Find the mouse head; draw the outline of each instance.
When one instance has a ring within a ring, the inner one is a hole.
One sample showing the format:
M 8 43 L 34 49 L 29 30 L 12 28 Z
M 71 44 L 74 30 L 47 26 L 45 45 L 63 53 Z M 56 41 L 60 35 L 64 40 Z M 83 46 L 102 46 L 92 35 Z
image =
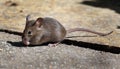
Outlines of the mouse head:
M 39 35 L 41 31 L 42 33 L 41 25 L 42 27 L 43 18 L 38 18 L 35 20 L 30 20 L 30 16 L 29 14 L 26 18 L 26 24 L 25 28 L 23 32 L 22 39 L 23 44 L 28 45 L 30 45 L 32 41 L 33 43 L 35 39 L 35 36 L 37 36 L 39 32 Z

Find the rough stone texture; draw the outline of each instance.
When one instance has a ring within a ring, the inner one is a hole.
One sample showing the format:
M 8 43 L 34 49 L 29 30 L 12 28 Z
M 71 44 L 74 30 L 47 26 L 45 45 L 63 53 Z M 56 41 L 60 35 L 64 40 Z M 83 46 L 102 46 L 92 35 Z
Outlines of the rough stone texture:
M 0 9 L 1 7 L 0 14 L 0 24 L 1 22 L 0 28 L 10 29 L 13 30 L 22 32 L 24 28 L 25 22 L 25 17 L 28 13 L 29 14 L 33 15 L 34 18 L 41 17 L 51 17 L 55 18 L 63 24 L 61 25 L 64 25 L 66 29 L 78 27 L 85 28 L 100 32 L 107 33 L 111 31 L 115 31 L 112 34 L 104 37 L 87 37 L 81 38 L 81 37 L 76 39 L 75 37 L 75 40 L 95 43 L 108 45 L 112 46 L 116 46 L 119 47 L 120 45 L 120 41 L 118 41 L 120 38 L 120 30 L 116 27 L 120 25 L 120 18 L 119 13 L 116 13 L 115 11 L 108 8 L 102 8 L 91 6 L 84 4 L 85 1 L 83 0 L 73 0 L 75 1 L 69 0 L 60 1 L 58 0 L 38 0 L 34 1 L 30 0 L 14 0 L 10 2 L 7 0 L 1 0 L 0 3 Z M 85 35 L 90 36 L 95 34 L 92 34 L 84 32 L 80 32 L 76 33 L 73 33 L 70 35 L 83 36 Z M 17 5 L 10 5 L 14 3 Z
M 118 4 L 114 4 L 114 1 L 110 0 L 105 0 L 105 2 L 101 2 L 100 0 L 96 1 L 97 2 L 90 0 L 34 0 L 36 1 L 30 0 L 10 0 L 12 1 L 4 0 L 0 0 L 0 29 L 8 29 L 10 30 L 22 32 L 24 28 L 25 24 L 25 16 L 28 14 L 32 14 L 34 18 L 41 17 L 51 17 L 55 18 L 60 21 L 65 28 L 67 29 L 71 28 L 80 27 L 89 29 L 100 32 L 106 33 L 110 31 L 114 31 L 113 33 L 107 36 L 101 37 L 102 36 L 97 36 L 93 34 L 85 32 L 77 32 L 68 34 L 67 36 L 71 36 L 75 38 L 71 38 L 67 39 L 60 44 L 56 47 L 48 47 L 47 45 L 37 46 L 26 47 L 19 41 L 21 41 L 21 37 L 14 34 L 12 34 L 0 31 L 0 69 L 119 69 L 120 67 L 120 40 L 120 23 L 119 4 L 119 2 L 115 2 Z M 74 37 L 74 36 L 78 36 L 80 37 Z

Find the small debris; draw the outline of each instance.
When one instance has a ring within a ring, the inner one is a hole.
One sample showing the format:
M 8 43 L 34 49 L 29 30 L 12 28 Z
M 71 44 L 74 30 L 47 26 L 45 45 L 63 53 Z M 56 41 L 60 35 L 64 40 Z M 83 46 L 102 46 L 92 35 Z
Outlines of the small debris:
M 22 10 L 18 11 L 21 13 L 24 11 Z
M 17 6 L 19 5 L 15 2 L 11 1 L 6 1 L 4 4 L 7 6 Z
M 117 26 L 117 29 L 120 29 L 120 26 Z
M 0 49 L 0 52 L 4 50 L 2 49 Z

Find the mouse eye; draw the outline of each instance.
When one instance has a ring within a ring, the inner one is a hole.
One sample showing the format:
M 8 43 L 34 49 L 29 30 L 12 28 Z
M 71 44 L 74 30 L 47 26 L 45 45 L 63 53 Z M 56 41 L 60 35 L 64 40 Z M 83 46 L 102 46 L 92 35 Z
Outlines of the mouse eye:
M 28 31 L 28 35 L 31 35 L 31 31 Z

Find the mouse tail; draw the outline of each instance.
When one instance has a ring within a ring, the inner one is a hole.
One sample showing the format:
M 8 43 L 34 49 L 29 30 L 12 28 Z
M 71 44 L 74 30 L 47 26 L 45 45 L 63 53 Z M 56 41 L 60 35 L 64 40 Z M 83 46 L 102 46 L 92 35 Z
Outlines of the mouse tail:
M 110 34 L 114 31 L 112 31 L 108 33 L 102 33 L 94 31 L 88 30 L 90 29 L 78 28 L 73 28 L 75 29 L 71 29 L 67 30 L 67 34 L 68 33 L 79 31 L 83 31 L 93 33 L 101 36 L 105 36 Z

